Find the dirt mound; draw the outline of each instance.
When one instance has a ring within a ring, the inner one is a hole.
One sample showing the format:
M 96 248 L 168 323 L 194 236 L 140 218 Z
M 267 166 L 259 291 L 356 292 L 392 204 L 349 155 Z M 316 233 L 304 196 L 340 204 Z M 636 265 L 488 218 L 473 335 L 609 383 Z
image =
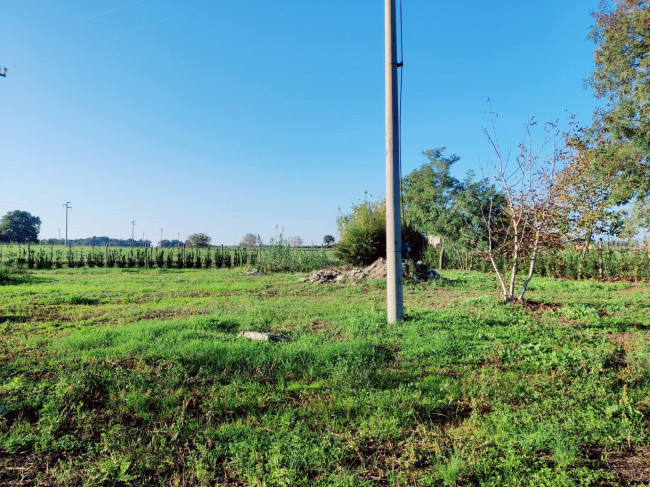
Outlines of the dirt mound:
M 373 263 L 368 266 L 364 269 L 364 273 L 366 273 L 370 279 L 378 279 L 387 277 L 387 264 L 385 259 L 380 257 Z

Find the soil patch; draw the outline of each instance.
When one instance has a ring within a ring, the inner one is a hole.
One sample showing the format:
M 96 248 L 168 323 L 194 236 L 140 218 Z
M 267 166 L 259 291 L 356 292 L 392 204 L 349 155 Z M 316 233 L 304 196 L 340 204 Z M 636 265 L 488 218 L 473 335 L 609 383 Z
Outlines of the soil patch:
M 530 300 L 525 300 L 523 301 L 516 301 L 516 303 L 524 308 L 533 312 L 542 313 L 547 310 L 556 311 L 563 306 L 557 303 L 549 303 L 541 302 Z
M 618 481 L 620 486 L 627 486 L 641 484 L 645 484 L 650 482 L 650 447 L 639 447 L 630 452 L 612 452 L 608 453 L 607 458 L 604 462 L 604 468 L 612 473 Z

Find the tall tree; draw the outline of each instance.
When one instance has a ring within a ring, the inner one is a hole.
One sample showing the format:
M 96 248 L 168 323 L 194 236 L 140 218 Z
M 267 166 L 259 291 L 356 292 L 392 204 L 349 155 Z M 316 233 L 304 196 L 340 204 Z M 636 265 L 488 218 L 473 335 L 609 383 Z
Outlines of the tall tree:
M 599 164 L 598 151 L 588 147 L 583 137 L 578 136 L 571 139 L 566 155 L 566 165 L 555 174 L 554 189 L 556 196 L 556 212 L 558 227 L 568 239 L 583 240 L 578 267 L 578 277 L 582 278 L 582 269 L 585 256 L 594 236 L 598 234 L 618 235 L 623 226 L 623 212 L 612 205 L 611 194 L 615 178 Z
M 0 241 L 22 243 L 37 242 L 40 229 L 41 221 L 39 217 L 31 215 L 29 212 L 18 210 L 13 210 L 4 215 L 0 221 Z
M 404 183 L 405 220 L 419 230 L 442 238 L 439 266 L 441 268 L 444 255 L 444 238 L 450 239 L 471 250 L 477 250 L 480 241 L 485 239 L 486 231 L 484 215 L 492 203 L 492 211 L 499 212 L 503 206 L 503 195 L 496 191 L 487 179 L 476 180 L 473 172 L 469 171 L 464 180 L 460 181 L 450 174 L 451 167 L 461 158 L 454 155 L 448 157 L 444 155 L 444 147 L 424 152 L 429 160 L 406 177 Z
M 442 237 L 439 267 L 442 267 L 444 252 L 444 238 L 456 239 L 463 224 L 462 217 L 455 207 L 457 194 L 461 191 L 461 184 L 450 172 L 452 165 L 461 159 L 456 155 L 444 156 L 445 147 L 442 147 L 422 152 L 429 160 L 404 178 L 404 191 L 403 198 L 405 206 L 405 222 L 428 234 Z
M 616 176 L 612 197 L 618 203 L 625 202 L 635 196 L 650 194 L 650 0 L 606 0 L 601 3 L 600 9 L 594 12 L 595 24 L 590 35 L 597 45 L 594 55 L 595 70 L 587 82 L 595 91 L 596 96 L 605 100 L 605 105 L 595 110 L 593 133 L 598 137 L 597 142 L 601 163 L 611 174 Z

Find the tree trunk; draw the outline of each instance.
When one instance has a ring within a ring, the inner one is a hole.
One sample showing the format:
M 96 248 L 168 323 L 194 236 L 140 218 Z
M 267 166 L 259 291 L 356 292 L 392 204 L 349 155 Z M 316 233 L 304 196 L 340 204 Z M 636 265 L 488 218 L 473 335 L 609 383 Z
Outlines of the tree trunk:
M 578 266 L 578 280 L 581 280 L 583 276 L 582 277 L 583 266 L 586 254 L 587 251 L 590 244 L 591 239 L 591 235 L 588 235 L 584 246 L 580 254 Z
M 519 242 L 517 236 L 515 236 L 513 250 L 513 256 L 512 267 L 509 285 L 508 292 L 508 300 L 514 300 L 514 291 L 516 279 L 516 275 L 518 270 L 519 256 Z
M 599 240 L 598 247 L 598 255 L 599 279 L 602 280 L 603 278 L 604 273 L 603 266 L 603 261 L 602 236 Z
M 504 301 L 508 301 L 508 295 L 506 285 L 501 273 L 495 261 L 493 253 L 490 250 L 489 255 L 490 261 L 496 274 L 500 284 L 502 291 Z
M 518 300 L 523 300 L 523 297 L 527 289 L 527 287 L 533 276 L 534 269 L 537 259 L 539 247 L 539 243 L 540 235 L 538 230 L 535 236 L 534 244 L 530 262 L 528 274 L 526 279 L 523 284 L 520 292 L 518 296 Z

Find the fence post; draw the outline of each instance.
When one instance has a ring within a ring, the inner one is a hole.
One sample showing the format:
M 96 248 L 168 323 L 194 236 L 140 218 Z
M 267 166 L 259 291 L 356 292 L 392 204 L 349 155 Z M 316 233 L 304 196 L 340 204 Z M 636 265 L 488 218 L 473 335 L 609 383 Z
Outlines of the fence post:
M 599 277 L 602 281 L 604 273 L 603 266 L 603 260 L 602 237 L 599 238 L 598 249 L 598 263 Z
M 323 248 L 323 244 L 321 244 L 320 250 L 320 254 L 322 258 L 323 256 L 323 251 L 324 253 Z
M 186 268 L 186 255 L 185 257 L 186 252 L 185 251 L 186 247 L 185 243 L 183 243 L 182 252 L 183 263 L 183 267 Z
M 106 244 L 105 247 L 104 265 L 104 268 L 108 268 L 108 244 Z

